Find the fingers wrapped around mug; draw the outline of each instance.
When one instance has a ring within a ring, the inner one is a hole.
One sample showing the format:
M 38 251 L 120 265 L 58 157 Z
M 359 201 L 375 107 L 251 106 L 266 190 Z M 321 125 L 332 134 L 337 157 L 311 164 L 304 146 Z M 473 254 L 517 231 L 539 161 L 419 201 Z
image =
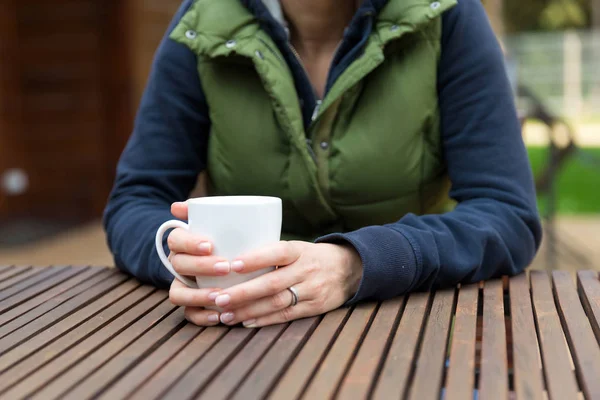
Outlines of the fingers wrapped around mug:
M 215 299 L 221 289 L 217 288 L 206 288 L 200 289 L 194 288 L 190 288 L 176 279 L 174 279 L 170 287 L 169 294 L 169 299 L 174 305 L 188 307 L 201 307 L 214 306 Z
M 302 243 L 291 241 L 280 241 L 275 243 L 262 247 L 246 254 L 232 261 L 231 265 L 234 272 L 244 274 L 275 266 L 283 267 L 292 264 L 299 259 L 302 253 L 303 247 Z
M 225 259 L 221 257 L 211 256 L 199 256 L 180 253 L 172 253 L 169 258 L 173 267 L 177 273 L 187 276 L 221 276 L 229 274 L 231 271 L 231 264 Z
M 236 309 L 228 310 L 222 313 L 220 317 L 221 322 L 228 325 L 234 325 L 242 322 L 246 327 L 250 328 L 288 322 L 297 319 L 315 315 L 319 313 L 318 305 L 317 305 L 312 292 L 307 284 L 298 284 L 290 289 L 286 289 L 272 296 L 266 297 Z
M 297 269 L 289 268 L 284 267 L 231 287 L 222 291 L 216 298 L 214 304 L 219 307 L 226 309 L 236 309 L 264 298 L 268 297 L 275 296 L 284 291 L 291 286 L 296 285 L 302 281 L 302 277 Z
M 188 254 L 193 255 L 203 255 L 203 256 L 212 254 L 213 249 L 213 245 L 208 238 L 194 234 L 184 229 L 176 228 L 169 235 L 167 241 L 168 246 L 171 252 Z
M 187 202 L 176 202 L 171 205 L 171 212 L 174 217 L 181 220 L 187 220 L 188 218 L 189 213 L 189 208 Z
M 201 326 L 214 326 L 219 324 L 219 314 L 218 312 L 197 307 L 186 307 L 184 313 L 186 320 L 196 325 Z

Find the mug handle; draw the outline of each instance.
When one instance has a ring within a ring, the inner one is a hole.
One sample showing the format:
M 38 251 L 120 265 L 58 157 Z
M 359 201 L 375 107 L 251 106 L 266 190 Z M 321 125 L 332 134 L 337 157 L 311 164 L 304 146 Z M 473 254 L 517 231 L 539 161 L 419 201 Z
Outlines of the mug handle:
M 189 230 L 189 225 L 181 221 L 177 220 L 171 220 L 162 224 L 159 228 L 156 234 L 155 241 L 156 249 L 160 259 L 164 265 L 169 271 L 173 275 L 180 281 L 191 288 L 198 288 L 197 284 L 196 282 L 177 273 L 174 269 L 171 263 L 165 253 L 163 245 L 163 237 L 165 233 L 168 229 L 179 228 Z

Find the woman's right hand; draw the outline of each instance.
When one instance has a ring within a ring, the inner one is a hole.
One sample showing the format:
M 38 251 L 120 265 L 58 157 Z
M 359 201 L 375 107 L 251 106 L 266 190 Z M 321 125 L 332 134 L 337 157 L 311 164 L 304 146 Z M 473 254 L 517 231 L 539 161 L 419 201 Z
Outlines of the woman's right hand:
M 167 242 L 170 252 L 169 258 L 176 272 L 182 275 L 194 277 L 199 276 L 224 276 L 231 272 L 231 266 L 228 260 L 212 255 L 213 244 L 206 238 L 192 234 L 188 231 L 179 228 L 174 230 L 169 234 Z M 175 278 L 170 286 L 169 297 L 171 302 L 176 305 L 185 307 L 185 316 L 188 321 L 201 326 L 213 326 L 218 324 L 220 316 L 218 312 L 204 309 L 208 306 L 214 306 L 214 301 L 221 288 L 190 288 Z M 171 208 L 172 213 L 177 219 L 187 220 L 188 214 L 188 208 L 186 203 L 174 203 Z

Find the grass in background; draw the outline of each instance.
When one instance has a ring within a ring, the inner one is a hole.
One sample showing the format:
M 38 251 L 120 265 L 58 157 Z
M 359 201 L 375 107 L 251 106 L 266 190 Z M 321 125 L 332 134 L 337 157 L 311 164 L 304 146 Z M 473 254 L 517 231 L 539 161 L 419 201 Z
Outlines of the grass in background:
M 575 154 L 564 163 L 556 183 L 557 199 L 557 213 L 565 215 L 600 213 L 600 170 L 598 166 L 585 161 L 578 153 L 573 153 Z M 534 173 L 537 177 L 539 171 L 547 164 L 548 149 L 543 147 L 529 147 L 528 152 Z M 596 159 L 600 162 L 600 148 L 583 148 L 582 152 Z M 538 201 L 540 212 L 543 214 L 545 210 L 545 196 L 539 195 Z

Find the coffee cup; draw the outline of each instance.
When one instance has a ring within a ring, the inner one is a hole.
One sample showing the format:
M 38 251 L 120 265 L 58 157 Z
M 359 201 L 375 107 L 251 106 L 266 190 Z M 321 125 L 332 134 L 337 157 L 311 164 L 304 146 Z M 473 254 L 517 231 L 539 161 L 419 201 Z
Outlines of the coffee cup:
M 232 271 L 226 276 L 199 276 L 194 280 L 179 274 L 175 271 L 164 250 L 163 243 L 164 234 L 170 229 L 179 228 L 187 230 L 194 234 L 206 237 L 213 245 L 213 255 L 232 261 L 236 258 L 246 253 L 264 246 L 278 242 L 281 236 L 282 216 L 282 200 L 276 197 L 254 196 L 214 196 L 191 199 L 186 202 L 188 206 L 188 223 L 177 220 L 170 220 L 161 225 L 156 234 L 155 241 L 156 249 L 162 262 L 175 278 L 192 288 L 227 288 L 244 282 L 271 271 L 274 267 L 262 269 L 251 273 L 241 274 Z

